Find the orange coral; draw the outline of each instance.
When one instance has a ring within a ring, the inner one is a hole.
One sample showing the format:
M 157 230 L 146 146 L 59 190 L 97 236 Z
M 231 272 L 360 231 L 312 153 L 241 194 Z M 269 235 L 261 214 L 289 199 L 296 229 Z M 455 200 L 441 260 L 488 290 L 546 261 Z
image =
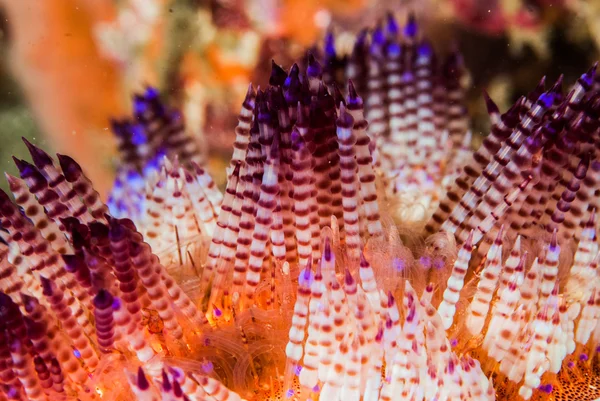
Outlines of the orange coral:
M 81 159 L 86 160 L 86 173 L 96 182 L 101 193 L 105 193 L 111 182 L 109 171 L 106 167 L 107 153 L 112 147 L 104 146 L 111 134 L 93 135 L 107 127 L 108 118 L 124 108 L 119 94 L 120 80 L 114 65 L 99 57 L 92 31 L 93 24 L 102 19 L 110 17 L 113 11 L 109 2 L 64 0 L 24 1 L 0 0 L 0 5 L 4 7 L 10 20 L 14 35 L 11 60 L 14 73 L 19 79 L 43 132 L 49 136 L 54 147 L 61 152 L 75 154 Z
M 322 27 L 317 26 L 315 22 L 315 14 L 321 10 L 326 10 L 333 14 L 350 14 L 365 6 L 366 0 L 284 0 L 281 8 L 280 33 L 284 36 L 292 37 L 302 45 L 311 45 L 318 37 L 322 32 Z

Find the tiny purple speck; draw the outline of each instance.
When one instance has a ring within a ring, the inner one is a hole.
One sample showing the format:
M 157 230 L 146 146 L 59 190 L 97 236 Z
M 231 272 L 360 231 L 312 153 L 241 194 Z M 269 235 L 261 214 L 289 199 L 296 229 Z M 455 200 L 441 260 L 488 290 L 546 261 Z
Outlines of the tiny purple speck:
M 120 300 L 118 298 L 114 298 L 112 305 L 112 309 L 114 310 L 118 310 L 120 307 Z
M 579 355 L 579 359 L 582 361 L 587 361 L 589 359 L 587 354 L 583 353 Z
M 81 358 L 81 354 L 78 350 L 74 350 L 73 353 L 76 357 L 77 358 Z
M 458 344 L 458 340 L 456 339 L 452 339 L 450 342 L 450 343 L 452 347 L 456 347 Z
M 292 389 L 288 389 L 290 390 L 287 390 L 286 394 L 286 398 L 291 398 L 294 394 L 294 390 Z
M 420 263 L 424 268 L 429 269 L 431 266 L 431 258 L 423 256 L 419 260 Z
M 393 261 L 393 266 L 395 271 L 397 272 L 401 272 L 405 269 L 406 265 L 405 261 L 403 259 L 395 258 Z
M 320 388 L 319 385 L 315 385 L 312 390 L 316 393 L 319 392 Z
M 573 361 L 569 361 L 567 365 L 569 369 L 570 368 L 573 368 L 575 364 L 574 363 Z
M 8 398 L 17 398 L 17 395 L 19 395 L 19 393 L 18 389 L 14 386 L 10 386 L 10 390 L 9 388 L 7 395 L 10 397 Z
M 212 372 L 213 370 L 213 363 L 210 361 L 204 361 L 206 362 L 202 363 L 202 370 L 207 374 Z
M 299 376 L 299 375 L 302 370 L 302 366 L 298 365 L 295 368 L 295 375 L 298 376 Z

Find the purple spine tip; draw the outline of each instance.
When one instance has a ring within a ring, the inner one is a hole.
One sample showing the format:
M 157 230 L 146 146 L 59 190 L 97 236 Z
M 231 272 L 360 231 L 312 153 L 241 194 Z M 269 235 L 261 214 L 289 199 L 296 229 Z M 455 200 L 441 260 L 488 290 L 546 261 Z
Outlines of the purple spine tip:
M 269 80 L 269 84 L 273 86 L 279 86 L 284 85 L 285 81 L 288 77 L 287 74 L 283 68 L 277 64 L 276 64 L 274 60 L 271 60 L 271 75 Z
M 141 366 L 138 368 L 137 377 L 137 386 L 140 390 L 144 391 L 148 389 L 149 387 L 149 383 Z
M 163 370 L 162 373 L 162 379 L 163 381 L 162 386 L 164 391 L 166 392 L 170 392 L 172 388 L 171 383 L 169 380 L 167 373 Z
M 418 30 L 418 26 L 414 13 L 410 12 L 407 23 L 404 29 L 404 33 L 406 37 L 411 38 L 412 38 L 416 37 Z
M 320 78 L 322 74 L 322 68 L 319 62 L 317 61 L 312 53 L 309 53 L 308 57 L 308 61 L 307 74 L 309 77 L 316 78 Z
M 52 296 L 54 292 L 54 287 L 51 281 L 45 277 L 40 275 L 40 279 L 43 291 L 43 294 L 47 296 Z
M 326 236 L 325 240 L 323 256 L 325 260 L 329 262 L 330 261 L 332 260 L 332 255 L 330 239 L 327 237 Z
M 486 105 L 487 110 L 490 115 L 498 114 L 499 112 L 499 108 L 491 98 L 486 90 L 483 90 L 483 95 Z
M 423 41 L 419 46 L 417 51 L 419 56 L 426 57 L 430 57 L 433 55 L 433 51 L 432 47 L 430 43 L 426 41 Z
M 34 145 L 30 142 L 24 137 L 22 137 L 23 142 L 24 142 L 28 149 L 34 162 L 37 167 L 42 169 L 47 166 L 53 164 L 52 160 L 48 154 L 38 147 Z
M 13 160 L 19 171 L 21 175 L 22 176 L 26 176 L 30 174 L 34 171 L 35 171 L 35 167 L 29 163 L 14 156 L 13 155 Z
M 332 31 L 328 31 L 325 37 L 325 56 L 329 58 L 335 58 L 336 56 L 335 41 L 335 37 Z
M 564 76 L 565 75 L 561 74 L 555 83 L 550 90 L 551 92 L 556 93 L 562 93 L 562 88 Z
M 354 283 L 354 279 L 352 275 L 348 269 L 346 269 L 345 272 L 345 284 L 348 286 L 352 286 Z
M 175 397 L 181 397 L 183 396 L 183 392 L 178 382 L 174 380 L 173 381 L 173 390 Z
M 385 28 L 387 32 L 390 36 L 394 36 L 398 34 L 399 32 L 399 27 L 397 22 L 394 16 L 391 12 L 388 12 L 386 16 L 386 23 Z
M 78 270 L 80 266 L 81 260 L 77 255 L 70 255 L 65 254 L 61 255 L 62 258 L 65 263 L 65 269 L 70 272 L 74 272 Z
M 113 296 L 107 290 L 103 289 L 102 288 L 94 298 L 93 303 L 96 308 L 101 309 L 106 309 L 112 306 L 112 305 L 114 301 Z

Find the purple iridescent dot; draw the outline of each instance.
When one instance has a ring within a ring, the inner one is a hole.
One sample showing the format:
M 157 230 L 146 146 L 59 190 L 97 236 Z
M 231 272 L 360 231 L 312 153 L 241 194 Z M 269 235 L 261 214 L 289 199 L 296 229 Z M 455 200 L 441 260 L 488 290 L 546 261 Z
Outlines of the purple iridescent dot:
M 73 352 L 73 354 L 74 354 L 76 358 L 81 358 L 81 354 L 80 351 L 79 351 L 75 349 Z
M 539 390 L 540 390 L 546 393 L 550 394 L 553 390 L 553 386 L 550 384 L 540 385 Z
M 596 347 L 595 351 L 596 353 L 600 353 L 600 346 Z
M 290 398 L 293 397 L 294 393 L 294 390 L 292 389 L 288 389 L 290 390 L 287 390 L 286 394 L 286 398 Z
M 121 309 L 120 308 L 120 300 L 118 298 L 114 298 L 112 305 L 112 309 L 115 310 Z
M 302 366 L 298 365 L 295 368 L 295 372 L 294 372 L 296 376 L 299 376 L 302 370 Z
M 210 361 L 204 361 L 206 362 L 202 363 L 202 369 L 204 373 L 208 374 L 212 372 L 213 370 L 213 363 Z
M 569 369 L 570 368 L 573 368 L 575 364 L 574 363 L 573 361 L 569 361 L 567 365 Z
M 14 386 L 10 386 L 8 391 L 7 393 L 7 397 L 8 395 L 9 399 L 17 399 L 17 398 L 20 394 L 20 393 L 18 388 Z
M 313 392 L 317 393 L 321 390 L 320 389 L 319 385 L 315 385 L 312 390 Z
M 450 343 L 452 347 L 456 347 L 458 344 L 458 340 L 456 339 L 452 339 L 450 342 Z
M 431 267 L 431 258 L 429 257 L 424 256 L 419 259 L 420 264 L 425 268 L 428 269 Z
M 445 267 L 445 263 L 444 260 L 440 258 L 436 258 L 433 263 L 433 266 L 438 270 L 439 270 Z
M 406 267 L 406 262 L 402 259 L 398 258 L 394 258 L 393 263 L 394 270 L 399 273 L 403 271 Z
M 585 353 L 583 353 L 579 355 L 580 362 L 581 361 L 588 361 L 589 358 L 587 354 Z
M 217 317 L 217 318 L 222 316 L 222 311 L 218 308 L 215 307 L 213 311 L 214 316 Z

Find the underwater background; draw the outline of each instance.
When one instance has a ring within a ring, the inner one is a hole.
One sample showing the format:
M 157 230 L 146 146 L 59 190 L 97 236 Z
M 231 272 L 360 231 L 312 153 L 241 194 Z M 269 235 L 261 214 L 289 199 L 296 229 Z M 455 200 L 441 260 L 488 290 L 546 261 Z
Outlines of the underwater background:
M 249 83 L 264 86 L 267 82 L 272 58 L 285 67 L 300 56 L 306 47 L 322 42 L 328 30 L 335 32 L 339 47 L 347 46 L 360 28 L 372 25 L 388 11 L 399 13 L 413 11 L 436 50 L 446 51 L 454 46 L 461 50 L 468 72 L 467 101 L 476 148 L 482 133 L 489 133 L 489 123 L 481 93 L 485 89 L 503 111 L 544 74 L 552 82 L 562 73 L 570 84 L 598 58 L 600 43 L 600 2 L 583 0 L 427 0 L 419 1 L 321 0 L 0 0 L 0 161 L 4 170 L 15 173 L 11 155 L 22 157 L 26 150 L 20 139 L 22 135 L 47 149 L 76 156 L 102 195 L 110 188 L 114 174 L 116 144 L 108 124 L 109 120 L 129 113 L 131 94 L 153 84 L 167 95 L 170 104 L 182 107 L 193 132 L 214 167 L 225 165 L 234 137 L 235 114 Z M 223 185 L 223 176 L 215 178 Z

